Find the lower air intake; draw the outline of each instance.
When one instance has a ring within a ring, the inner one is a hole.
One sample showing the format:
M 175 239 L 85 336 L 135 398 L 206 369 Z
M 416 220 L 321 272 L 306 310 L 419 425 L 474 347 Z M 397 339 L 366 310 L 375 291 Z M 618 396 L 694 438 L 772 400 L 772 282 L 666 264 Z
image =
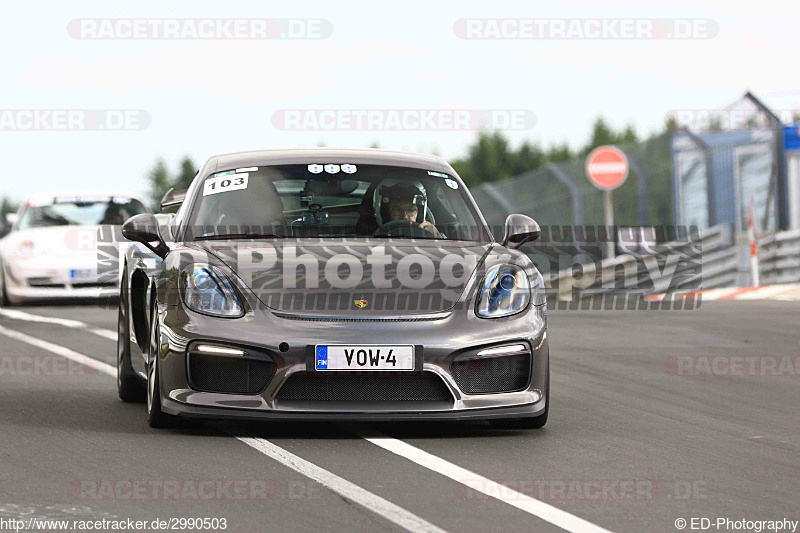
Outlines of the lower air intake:
M 258 394 L 266 387 L 275 372 L 275 364 L 271 362 L 243 358 L 219 356 L 196 352 L 189 352 L 189 378 L 191 387 L 199 391 L 238 394 Z
M 378 372 L 371 373 L 359 372 L 309 372 L 303 371 L 291 375 L 278 392 L 277 400 L 325 402 L 453 402 L 453 397 L 444 382 L 436 374 L 429 372 L 400 373 Z
M 463 392 L 469 394 L 481 394 L 518 391 L 525 389 L 530 381 L 531 373 L 531 357 L 529 353 L 506 356 L 467 359 L 453 362 L 451 366 L 451 372 L 456 383 Z

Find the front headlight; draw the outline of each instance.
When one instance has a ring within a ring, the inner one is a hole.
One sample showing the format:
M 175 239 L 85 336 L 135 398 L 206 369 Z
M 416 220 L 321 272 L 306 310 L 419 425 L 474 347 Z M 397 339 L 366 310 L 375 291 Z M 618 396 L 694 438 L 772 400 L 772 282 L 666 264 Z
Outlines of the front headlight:
M 225 275 L 214 267 L 207 265 L 193 265 L 186 270 L 183 275 L 184 301 L 189 308 L 198 312 L 211 315 L 232 318 L 244 316 L 244 309 L 232 285 Z
M 17 245 L 17 255 L 22 259 L 29 259 L 35 256 L 36 248 L 34 242 L 30 240 L 21 240 Z
M 527 276 L 522 268 L 515 265 L 496 265 L 488 270 L 481 290 L 479 294 L 475 313 L 481 318 L 497 318 L 512 315 L 522 311 L 529 305 L 531 289 Z

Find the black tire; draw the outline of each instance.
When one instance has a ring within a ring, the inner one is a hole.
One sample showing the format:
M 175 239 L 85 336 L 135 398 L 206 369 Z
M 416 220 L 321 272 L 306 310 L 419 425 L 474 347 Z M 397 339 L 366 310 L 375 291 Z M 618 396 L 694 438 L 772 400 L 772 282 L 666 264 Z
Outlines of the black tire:
M 161 408 L 161 395 L 159 371 L 160 367 L 158 363 L 160 356 L 159 352 L 160 348 L 160 337 L 158 316 L 154 304 L 152 314 L 148 347 L 147 379 L 147 416 L 150 427 L 157 428 L 168 428 L 175 425 L 177 417 L 164 413 Z
M 544 412 L 539 415 L 532 417 L 509 419 L 500 419 L 491 421 L 492 426 L 504 429 L 539 429 L 545 426 L 548 417 L 550 402 L 549 398 L 550 386 L 549 382 L 550 380 L 549 365 L 548 365 L 546 381 L 547 386 L 545 394 L 545 407 Z
M 11 305 L 11 303 L 8 297 L 6 290 L 5 277 L 5 273 L 4 266 L 0 260 L 0 306 L 7 307 Z
M 130 330 L 128 317 L 129 301 L 127 275 L 124 273 L 121 283 L 118 307 L 117 346 L 117 375 L 118 395 L 123 402 L 144 402 L 146 398 L 146 385 L 138 374 L 133 370 L 131 359 Z

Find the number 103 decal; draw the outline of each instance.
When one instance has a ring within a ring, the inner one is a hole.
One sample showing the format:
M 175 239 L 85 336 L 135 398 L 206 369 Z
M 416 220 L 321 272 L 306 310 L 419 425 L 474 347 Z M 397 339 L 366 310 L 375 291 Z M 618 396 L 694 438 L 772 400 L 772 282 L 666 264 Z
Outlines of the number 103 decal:
M 203 197 L 204 196 L 237 190 L 247 189 L 249 173 L 227 173 L 223 175 L 218 175 L 207 179 L 204 183 Z

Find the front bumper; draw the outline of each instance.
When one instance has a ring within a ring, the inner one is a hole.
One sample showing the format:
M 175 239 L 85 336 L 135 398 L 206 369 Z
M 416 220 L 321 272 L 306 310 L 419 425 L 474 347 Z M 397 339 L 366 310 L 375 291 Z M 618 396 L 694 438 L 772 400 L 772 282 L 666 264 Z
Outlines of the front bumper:
M 220 319 L 192 313 L 180 305 L 160 309 L 161 331 L 160 372 L 162 407 L 166 413 L 197 418 L 332 420 L 450 420 L 531 417 L 544 412 L 548 386 L 549 348 L 543 314 L 532 306 L 525 313 L 504 319 L 488 320 L 476 318 L 471 309 L 442 313 L 439 319 L 427 321 L 396 321 L 299 320 L 284 318 L 268 310 L 261 310 L 240 319 Z M 296 373 L 313 371 L 313 345 L 326 344 L 415 344 L 420 362 L 416 369 L 438 376 L 453 397 L 444 407 L 442 402 L 288 402 L 277 398 L 280 388 Z M 275 372 L 266 387 L 257 394 L 237 394 L 197 391 L 190 384 L 186 348 L 192 340 L 255 348 L 275 362 Z M 452 361 L 465 351 L 520 342 L 530 346 L 530 380 L 523 388 L 508 392 L 469 394 L 460 388 L 451 371 Z
M 415 411 L 411 410 L 393 411 L 372 410 L 368 411 L 289 411 L 257 410 L 236 408 L 206 407 L 186 404 L 162 397 L 162 410 L 168 414 L 177 415 L 187 418 L 211 419 L 252 420 L 312 421 L 433 421 L 484 420 L 534 417 L 543 413 L 547 404 L 544 398 L 535 404 L 477 409 L 454 409 L 443 411 Z
M 119 280 L 118 273 L 106 273 L 90 277 L 77 279 L 73 278 L 73 271 L 98 270 L 97 262 L 86 261 L 38 260 L 5 265 L 4 279 L 6 292 L 10 300 L 14 303 L 59 299 L 104 299 L 117 297 L 119 292 Z

